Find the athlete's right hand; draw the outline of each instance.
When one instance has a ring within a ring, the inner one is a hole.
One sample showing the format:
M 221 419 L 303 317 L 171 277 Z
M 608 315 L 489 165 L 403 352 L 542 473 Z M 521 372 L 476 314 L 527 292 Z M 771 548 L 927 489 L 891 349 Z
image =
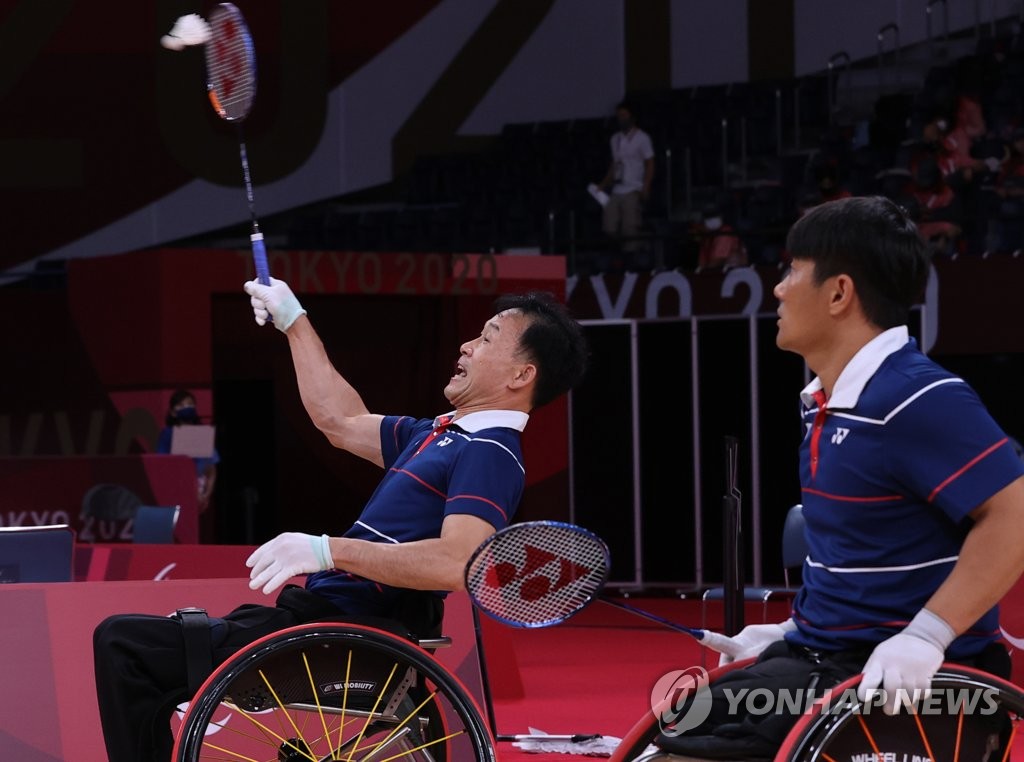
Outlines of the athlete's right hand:
M 720 655 L 719 666 L 723 666 L 732 662 L 758 656 L 770 645 L 784 638 L 785 634 L 796 629 L 796 624 L 791 618 L 778 624 L 762 624 L 748 625 L 733 638 L 734 642 L 743 648 L 736 656 Z
M 262 285 L 256 280 L 244 283 L 244 291 L 251 296 L 250 302 L 253 308 L 255 320 L 259 326 L 265 325 L 272 316 L 274 325 L 282 332 L 286 332 L 299 316 L 306 313 L 288 285 L 283 281 L 271 277 L 269 286 Z

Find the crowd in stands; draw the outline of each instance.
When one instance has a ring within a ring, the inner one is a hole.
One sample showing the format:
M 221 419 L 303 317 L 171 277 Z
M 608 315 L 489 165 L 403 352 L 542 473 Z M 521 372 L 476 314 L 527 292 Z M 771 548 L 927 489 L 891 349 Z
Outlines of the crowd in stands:
M 587 191 L 588 184 L 615 188 L 605 175 L 624 116 L 621 108 L 605 118 L 508 125 L 487 149 L 420 158 L 399 186 L 397 203 L 359 208 L 333 206 L 293 219 L 290 231 L 293 246 L 416 251 L 497 251 L 523 249 L 570 254 L 570 266 L 581 269 L 683 267 L 689 270 L 784 262 L 784 233 L 798 216 L 819 203 L 852 195 L 884 194 L 908 208 L 937 256 L 983 256 L 996 253 L 1013 254 L 1024 248 L 1024 47 L 1019 31 L 1007 37 L 981 37 L 973 54 L 931 66 L 921 87 L 880 94 L 869 118 L 855 118 L 830 107 L 824 75 L 779 82 L 759 82 L 655 92 L 630 93 L 625 103 L 653 146 L 654 172 L 642 179 L 643 221 L 638 231 L 622 225 L 618 234 L 608 235 L 608 217 Z M 777 114 L 799 114 L 799 131 Z

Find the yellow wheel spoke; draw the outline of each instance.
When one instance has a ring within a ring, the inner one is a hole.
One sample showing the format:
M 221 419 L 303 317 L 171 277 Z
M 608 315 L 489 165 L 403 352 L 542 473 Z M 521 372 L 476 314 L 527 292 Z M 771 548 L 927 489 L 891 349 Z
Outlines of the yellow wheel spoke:
M 368 714 L 364 723 L 353 746 L 353 750 L 349 754 L 346 762 L 352 762 L 352 756 L 362 740 L 367 729 L 370 723 L 377 711 L 377 709 L 398 667 L 398 662 L 395 662 L 384 685 L 379 693 L 369 714 Z
M 396 755 L 391 756 L 379 761 L 386 762 L 410 755 L 416 752 L 434 745 L 445 742 L 457 736 L 464 734 L 464 730 L 458 731 L 420 745 Z
M 302 735 L 290 714 L 287 710 L 270 683 L 261 669 L 259 674 L 268 689 L 296 733 L 299 739 L 305 744 L 305 740 Z M 318 762 L 317 759 L 307 752 L 286 741 L 286 743 L 312 762 Z
M 317 688 L 314 681 L 305 651 L 303 651 L 302 656 L 303 660 L 309 680 L 314 700 L 317 708 L 317 712 L 321 721 L 324 732 L 324 737 L 326 737 L 329 745 L 330 735 L 322 708 L 319 701 Z M 330 749 L 330 760 L 336 760 L 337 758 L 333 749 Z
M 377 748 L 385 746 L 398 731 L 404 726 L 429 702 L 436 696 L 436 691 L 431 693 L 398 724 L 391 731 L 384 739 L 366 748 Z
M 297 747 L 282 736 L 276 733 L 271 729 L 256 719 L 246 712 L 242 712 L 241 716 L 245 718 L 281 743 L 291 748 L 300 753 L 312 762 L 319 762 L 307 753 Z
M 352 651 L 350 647 L 348 653 L 343 692 L 341 712 L 341 720 L 338 731 L 338 740 L 336 746 L 340 751 L 342 744 L 342 739 L 343 733 L 346 723 L 345 718 L 345 714 L 347 707 L 347 699 L 348 689 L 352 659 Z
M 204 742 L 204 747 L 208 747 L 228 755 L 231 760 L 241 760 L 244 762 L 260 762 L 260 761 L 237 753 L 208 742 Z
M 208 724 L 242 737 L 259 743 L 263 743 L 276 748 L 277 744 L 272 742 L 268 737 L 267 733 L 260 727 L 261 736 L 252 735 L 227 725 L 227 719 L 224 724 L 213 722 L 208 723 Z M 244 715 L 243 711 L 229 705 L 233 711 Z

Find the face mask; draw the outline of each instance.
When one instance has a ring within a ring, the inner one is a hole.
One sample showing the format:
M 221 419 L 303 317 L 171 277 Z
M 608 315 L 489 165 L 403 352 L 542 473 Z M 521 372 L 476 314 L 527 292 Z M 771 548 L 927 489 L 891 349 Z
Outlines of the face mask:
M 178 409 L 174 414 L 177 421 L 181 423 L 194 424 L 199 423 L 199 418 L 196 407 L 191 406 L 187 406 Z
M 714 231 L 719 230 L 722 226 L 722 217 L 711 217 L 706 219 L 704 224 L 707 229 Z

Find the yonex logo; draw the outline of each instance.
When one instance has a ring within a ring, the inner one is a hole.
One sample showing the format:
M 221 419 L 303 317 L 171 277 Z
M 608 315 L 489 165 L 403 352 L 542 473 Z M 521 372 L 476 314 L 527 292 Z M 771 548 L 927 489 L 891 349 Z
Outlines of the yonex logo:
M 838 445 L 843 442 L 850 432 L 848 428 L 839 427 L 833 435 L 832 434 L 831 441 L 832 443 Z
M 445 436 L 443 440 L 441 440 L 438 444 L 439 447 L 443 447 L 451 444 L 454 440 L 447 436 Z

